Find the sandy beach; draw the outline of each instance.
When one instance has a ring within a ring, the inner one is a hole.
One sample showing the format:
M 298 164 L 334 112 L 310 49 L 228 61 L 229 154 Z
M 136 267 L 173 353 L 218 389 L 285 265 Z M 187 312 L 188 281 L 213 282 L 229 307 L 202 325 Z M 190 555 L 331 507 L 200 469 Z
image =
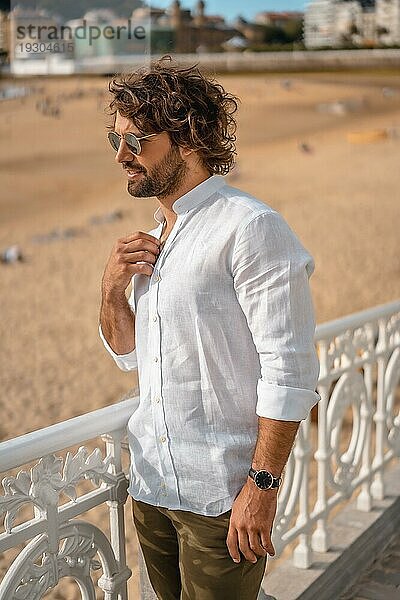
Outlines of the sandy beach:
M 33 80 L 46 90 L 22 100 L 4 100 L 0 105 L 0 251 L 15 243 L 21 248 L 25 261 L 1 266 L 1 360 L 0 440 L 4 440 L 118 401 L 136 382 L 135 375 L 120 372 L 103 348 L 97 332 L 101 274 L 114 240 L 136 230 L 148 231 L 154 227 L 153 214 L 158 205 L 157 199 L 134 199 L 127 194 L 125 178 L 105 137 L 104 103 L 97 92 L 107 89 L 107 78 L 55 79 Z M 400 297 L 399 225 L 400 221 L 400 76 L 388 74 L 315 74 L 300 75 L 222 76 L 219 80 L 240 99 L 237 166 L 228 178 L 230 183 L 251 193 L 280 212 L 315 259 L 316 268 L 311 280 L 317 324 Z M 44 94 L 55 100 L 59 94 L 60 118 L 40 114 L 35 105 Z M 79 598 L 69 586 L 49 594 L 55 600 Z M 134 554 L 133 535 L 130 531 L 131 558 Z M 136 584 L 132 581 L 131 593 L 134 598 Z

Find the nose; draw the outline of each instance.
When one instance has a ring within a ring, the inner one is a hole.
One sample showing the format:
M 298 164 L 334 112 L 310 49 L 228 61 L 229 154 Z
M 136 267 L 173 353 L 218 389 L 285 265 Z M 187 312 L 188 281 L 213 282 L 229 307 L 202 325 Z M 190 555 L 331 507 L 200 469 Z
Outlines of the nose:
M 129 149 L 129 147 L 124 139 L 122 138 L 120 142 L 119 148 L 115 157 L 115 161 L 120 164 L 121 163 L 126 162 L 130 162 L 133 160 L 134 156 L 133 152 Z

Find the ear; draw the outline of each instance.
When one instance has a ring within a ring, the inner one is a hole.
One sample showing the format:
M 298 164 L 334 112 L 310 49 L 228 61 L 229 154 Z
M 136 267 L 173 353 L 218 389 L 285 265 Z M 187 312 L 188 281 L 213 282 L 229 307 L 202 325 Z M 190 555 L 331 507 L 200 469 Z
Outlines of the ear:
M 179 147 L 180 154 L 182 159 L 184 159 L 193 154 L 194 150 L 193 150 L 189 148 Z

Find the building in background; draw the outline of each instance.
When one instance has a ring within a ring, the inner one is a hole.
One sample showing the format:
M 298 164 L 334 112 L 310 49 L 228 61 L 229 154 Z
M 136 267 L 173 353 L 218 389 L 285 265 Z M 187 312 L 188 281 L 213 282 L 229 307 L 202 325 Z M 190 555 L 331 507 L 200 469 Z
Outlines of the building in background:
M 137 17 L 139 11 L 152 11 L 151 42 L 152 52 L 158 52 L 173 51 L 177 53 L 218 52 L 222 51 L 226 42 L 236 36 L 241 36 L 240 31 L 226 23 L 224 17 L 220 15 L 207 15 L 206 10 L 206 3 L 202 0 L 198 1 L 193 11 L 182 7 L 180 0 L 174 0 L 166 10 L 158 9 L 156 14 L 155 9 L 144 8 L 133 11 L 133 18 Z
M 142 55 L 150 50 L 150 41 L 149 37 L 150 27 L 150 15 L 145 15 L 145 17 L 135 21 L 131 18 L 129 31 L 127 25 L 127 19 L 119 16 L 111 9 L 93 9 L 86 12 L 81 19 L 74 19 L 66 22 L 65 25 L 71 29 L 74 46 L 73 55 L 75 60 L 96 59 L 96 60 L 109 57 Z M 96 39 L 92 39 L 88 36 L 80 35 L 78 31 L 82 31 L 86 25 L 86 29 L 93 27 L 97 27 L 104 32 L 109 28 L 109 33 L 101 35 Z M 147 39 L 138 39 L 132 34 L 134 28 L 139 25 L 144 28 L 144 34 Z
M 372 47 L 380 43 L 379 39 L 377 23 L 377 14 L 375 8 L 375 2 L 372 0 L 366 1 L 361 3 L 362 9 L 362 19 L 361 32 L 357 41 L 360 46 L 361 44 Z
M 336 28 L 337 44 L 341 45 L 352 44 L 369 46 L 377 44 L 375 0 L 352 0 L 338 2 L 336 6 Z
M 400 0 L 376 0 L 376 11 L 377 33 L 380 43 L 388 45 L 400 45 Z
M 340 47 L 348 45 L 363 46 L 367 47 L 400 45 L 400 0 L 311 0 L 307 7 L 304 22 L 304 40 L 306 48 L 331 47 Z
M 336 14 L 336 0 L 311 0 L 308 5 L 305 13 L 304 22 L 304 43 L 307 48 L 330 47 L 337 45 Z

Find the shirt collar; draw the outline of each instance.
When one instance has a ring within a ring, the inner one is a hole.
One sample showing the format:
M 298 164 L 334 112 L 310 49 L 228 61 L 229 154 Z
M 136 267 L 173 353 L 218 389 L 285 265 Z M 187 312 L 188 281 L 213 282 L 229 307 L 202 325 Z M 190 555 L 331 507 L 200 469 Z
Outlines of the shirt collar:
M 206 200 L 215 192 L 225 185 L 225 178 L 221 175 L 212 175 L 204 181 L 176 200 L 172 206 L 172 210 L 179 215 L 191 210 Z M 159 206 L 153 215 L 156 222 L 162 224 L 165 218 L 161 206 Z

